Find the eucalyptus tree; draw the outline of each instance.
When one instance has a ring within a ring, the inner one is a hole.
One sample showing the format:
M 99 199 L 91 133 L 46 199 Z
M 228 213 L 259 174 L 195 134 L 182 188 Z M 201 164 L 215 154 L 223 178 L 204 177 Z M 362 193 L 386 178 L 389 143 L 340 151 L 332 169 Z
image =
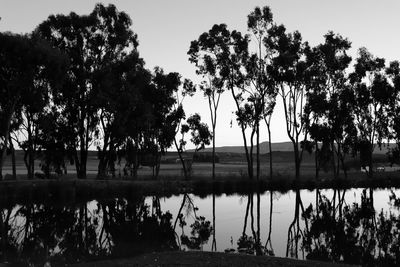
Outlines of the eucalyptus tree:
M 157 67 L 152 82 L 154 89 L 151 94 L 147 96 L 147 100 L 152 109 L 152 113 L 151 138 L 158 152 L 158 156 L 157 173 L 159 169 L 160 156 L 167 151 L 167 149 L 176 144 L 176 132 L 179 127 L 183 118 L 185 115 L 183 110 L 182 101 L 185 96 L 194 94 L 195 88 L 190 80 L 182 78 L 180 74 L 175 72 L 165 73 Z
M 21 109 L 19 114 L 21 121 L 18 131 L 14 131 L 14 135 L 13 139 L 17 142 L 19 147 L 24 151 L 24 162 L 27 169 L 28 178 L 33 179 L 35 169 L 35 161 L 38 156 L 38 152 L 44 148 L 41 145 L 40 136 L 43 129 L 41 126 L 43 114 L 47 113 L 51 108 L 51 98 L 52 92 L 56 91 L 63 83 L 65 70 L 68 64 L 68 59 L 57 49 L 52 48 L 48 43 L 33 34 L 29 39 L 31 47 L 31 53 L 35 53 L 34 60 L 34 68 L 33 79 L 30 85 L 26 87 L 21 97 Z
M 98 110 L 94 102 L 96 97 L 93 83 L 94 73 L 101 68 L 121 59 L 130 51 L 137 48 L 137 37 L 130 28 L 131 20 L 126 13 L 118 11 L 114 5 L 104 6 L 98 3 L 90 15 L 78 15 L 72 12 L 68 15 L 52 15 L 37 27 L 36 32 L 42 37 L 49 41 L 69 56 L 71 64 L 67 71 L 67 77 L 65 85 L 54 97 L 54 102 L 63 112 L 69 127 L 75 130 L 69 138 L 68 145 L 73 157 L 77 173 L 79 178 L 85 178 L 88 150 L 91 145 L 96 132 L 99 119 Z
M 174 146 L 177 151 L 179 159 L 182 165 L 183 172 L 186 179 L 189 177 L 188 168 L 188 163 L 184 157 L 185 148 L 186 142 L 183 137 L 184 133 L 188 132 L 186 126 L 182 127 L 186 118 L 186 115 L 183 106 L 184 99 L 188 96 L 190 97 L 194 95 L 196 91 L 196 87 L 192 84 L 194 83 L 188 79 L 184 79 L 183 82 L 180 80 L 173 94 L 174 101 L 169 112 L 167 113 L 165 122 L 169 129 L 168 134 L 172 137 L 172 141 Z M 177 136 L 181 136 L 180 138 Z
M 373 171 L 373 167 L 372 154 L 377 144 L 380 147 L 385 140 L 389 137 L 389 121 L 390 108 L 395 100 L 395 90 L 389 83 L 387 76 L 385 74 L 385 60 L 374 56 L 365 48 L 360 48 L 356 60 L 354 67 L 354 71 L 350 75 L 350 85 L 352 88 L 353 95 L 354 119 L 357 130 L 357 138 L 358 140 L 356 148 L 360 155 L 361 165 L 368 167 L 368 175 L 372 177 Z
M 122 130 L 120 135 L 123 140 L 121 148 L 126 160 L 126 167 L 133 170 L 132 175 L 136 176 L 137 169 L 140 164 L 153 167 L 153 174 L 156 178 L 159 172 L 161 156 L 164 153 L 173 145 L 177 145 L 176 137 L 181 125 L 181 121 L 185 116 L 182 104 L 181 94 L 185 95 L 191 95 L 194 88 L 189 80 L 185 79 L 183 80 L 180 74 L 175 72 L 165 73 L 161 68 L 156 67 L 153 73 L 141 68 L 135 70 L 131 69 L 127 78 L 127 83 L 132 89 L 132 96 L 136 99 L 126 100 L 131 109 L 130 111 L 120 107 L 122 118 L 125 122 L 119 124 Z
M 221 95 L 226 90 L 226 74 L 229 70 L 224 62 L 226 53 L 229 53 L 229 48 L 228 44 L 230 40 L 230 33 L 225 24 L 215 25 L 207 32 L 202 33 L 197 40 L 192 41 L 188 53 L 190 62 L 196 65 L 196 74 L 201 75 L 203 80 L 200 85 L 200 88 L 204 93 L 208 100 L 213 138 L 212 139 L 212 178 L 215 179 L 215 150 L 217 115 L 217 111 L 219 106 Z
M 307 102 L 307 97 L 306 90 L 308 82 L 306 77 L 306 73 L 309 68 L 305 59 L 305 52 L 308 48 L 308 43 L 302 41 L 301 33 L 297 32 L 291 33 L 287 33 L 284 25 L 278 25 L 269 31 L 271 38 L 267 39 L 269 45 L 275 52 L 272 57 L 271 74 L 278 89 L 278 93 L 283 102 L 287 134 L 293 145 L 295 166 L 295 176 L 297 180 L 300 176 L 300 167 L 305 146 L 300 147 L 301 143 L 307 140 L 308 131 L 305 120 L 303 118 L 308 116 L 307 111 L 304 107 Z
M 315 154 L 318 158 L 319 149 L 318 142 L 322 142 L 332 153 L 330 157 L 333 165 L 334 176 L 337 177 L 339 172 L 340 161 L 345 172 L 344 160 L 345 154 L 349 152 L 347 139 L 348 140 L 354 132 L 351 101 L 347 98 L 350 92 L 348 86 L 346 85 L 347 79 L 346 71 L 351 61 L 351 57 L 347 55 L 347 51 L 351 48 L 351 43 L 340 35 L 329 32 L 324 36 L 325 42 L 306 51 L 306 56 L 309 67 L 307 77 L 310 81 L 307 90 L 308 101 L 305 108 L 309 116 L 304 118 L 311 138 L 315 141 Z M 317 157 L 316 159 L 316 168 L 319 169 Z M 320 156 L 326 156 L 321 154 Z M 336 157 L 337 163 L 335 161 Z
M 186 121 L 186 123 L 183 123 L 180 128 L 181 139 L 179 141 L 178 153 L 182 162 L 183 172 L 186 180 L 191 176 L 192 164 L 195 158 L 197 152 L 205 148 L 206 145 L 209 145 L 212 139 L 212 135 L 209 130 L 208 125 L 202 122 L 201 121 L 201 116 L 197 113 L 190 116 Z M 184 160 L 182 155 L 185 150 L 185 145 L 188 143 L 185 139 L 185 135 L 190 132 L 191 137 L 190 140 L 195 147 L 194 152 L 192 158 L 189 162 Z
M 93 81 L 96 92 L 95 104 L 98 109 L 99 124 L 96 139 L 102 140 L 102 145 L 98 147 L 99 157 L 98 174 L 99 178 L 105 176 L 108 167 L 114 177 L 115 175 L 115 166 L 116 154 L 123 144 L 125 139 L 128 134 L 127 129 L 128 125 L 133 117 L 141 97 L 141 93 L 150 87 L 151 80 L 151 73 L 144 69 L 144 63 L 136 51 L 133 51 L 123 59 L 103 67 L 95 73 Z
M 271 133 L 271 120 L 276 102 L 277 91 L 270 73 L 269 71 L 272 57 L 274 53 L 273 48 L 269 46 L 271 42 L 270 38 L 273 37 L 269 33 L 274 27 L 273 18 L 273 14 L 268 6 L 264 6 L 263 8 L 257 7 L 248 15 L 248 22 L 247 20 L 248 31 L 251 32 L 257 48 L 249 57 L 246 66 L 246 77 L 249 81 L 249 86 L 245 89 L 250 92 L 250 98 L 248 99 L 259 103 L 260 107 L 256 112 L 255 117 L 256 142 L 257 158 L 257 179 L 260 175 L 260 150 L 259 146 L 260 130 L 260 122 L 263 118 L 267 126 L 270 158 L 270 177 L 272 177 L 272 156 Z
M 0 33 L 0 57 L 1 61 L 0 78 L 0 117 L 1 121 L 0 136 L 1 143 L 0 176 L 2 167 L 4 163 L 4 158 L 7 148 L 12 145 L 11 134 L 31 122 L 36 124 L 37 114 L 43 110 L 48 98 L 48 92 L 49 88 L 55 89 L 58 84 L 62 81 L 62 66 L 65 66 L 65 58 L 60 53 L 45 42 L 34 36 L 25 36 Z M 30 125 L 27 130 L 28 136 L 21 144 L 23 148 L 29 151 L 29 162 L 26 162 L 30 179 L 33 175 L 33 169 L 35 150 L 31 150 L 36 146 Z M 29 118 L 30 114 L 36 118 Z
M 203 33 L 197 41 L 192 42 L 191 49 L 189 50 L 190 60 L 195 63 L 197 62 L 198 72 L 205 77 L 211 78 L 200 87 L 210 93 L 212 116 L 215 115 L 213 121 L 216 122 L 217 104 L 219 98 L 218 93 L 225 89 L 230 91 L 235 102 L 237 119 L 242 135 L 248 168 L 248 172 L 249 178 L 253 178 L 253 161 L 252 148 L 249 152 L 246 130 L 252 125 L 253 104 L 247 103 L 243 94 L 243 89 L 246 84 L 245 72 L 243 68 L 244 64 L 249 57 L 248 50 L 249 37 L 237 31 L 229 31 L 226 24 L 215 24 L 208 33 Z M 212 100 L 213 96 L 216 101 Z
M 0 178 L 2 178 L 2 169 L 4 162 L 7 149 L 9 145 L 11 126 L 12 121 L 15 116 L 17 110 L 20 109 L 20 100 L 24 90 L 31 83 L 33 75 L 33 67 L 31 61 L 32 54 L 30 51 L 30 45 L 27 37 L 5 33 L 0 33 L 0 60 L 1 64 L 0 73 L 0 117 L 1 121 L 0 126 L 1 155 L 0 162 Z
M 394 95 L 395 97 L 394 101 L 389 102 L 391 105 L 389 109 L 390 126 L 389 139 L 391 142 L 392 140 L 396 143 L 396 147 L 390 149 L 389 154 L 390 161 L 393 163 L 395 162 L 399 162 L 400 158 L 400 115 L 399 117 L 400 111 L 400 61 L 392 61 L 386 69 L 385 71 L 391 85 L 394 91 Z

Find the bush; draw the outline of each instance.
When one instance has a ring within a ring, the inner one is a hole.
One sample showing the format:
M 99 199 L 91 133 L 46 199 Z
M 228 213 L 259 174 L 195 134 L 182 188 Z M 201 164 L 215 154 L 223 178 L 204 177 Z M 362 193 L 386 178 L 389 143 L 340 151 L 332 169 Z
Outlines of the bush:
M 202 152 L 200 153 L 196 153 L 194 156 L 193 160 L 196 162 L 208 162 L 212 163 L 212 153 L 208 152 Z M 215 163 L 219 163 L 219 158 L 218 154 L 215 154 Z

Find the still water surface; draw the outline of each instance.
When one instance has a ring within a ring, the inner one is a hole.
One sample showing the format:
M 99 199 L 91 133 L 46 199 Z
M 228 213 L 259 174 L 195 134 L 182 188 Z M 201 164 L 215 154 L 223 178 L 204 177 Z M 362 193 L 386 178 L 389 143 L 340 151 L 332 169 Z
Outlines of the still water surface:
M 361 189 L 349 190 L 302 190 L 283 193 L 275 192 L 255 193 L 244 195 L 210 195 L 204 198 L 189 194 L 167 197 L 139 197 L 132 199 L 99 199 L 74 205 L 46 204 L 34 203 L 26 205 L 15 204 L 1 210 L 0 233 L 0 252 L 1 262 L 15 262 L 21 264 L 43 265 L 46 261 L 56 264 L 61 264 L 95 260 L 112 257 L 125 257 L 144 252 L 181 249 L 185 250 L 198 249 L 209 251 L 224 251 L 271 255 L 304 259 L 309 258 L 363 264 L 377 260 L 390 264 L 398 263 L 400 256 L 398 199 L 390 197 L 394 194 L 400 197 L 400 190 L 383 189 L 377 190 Z

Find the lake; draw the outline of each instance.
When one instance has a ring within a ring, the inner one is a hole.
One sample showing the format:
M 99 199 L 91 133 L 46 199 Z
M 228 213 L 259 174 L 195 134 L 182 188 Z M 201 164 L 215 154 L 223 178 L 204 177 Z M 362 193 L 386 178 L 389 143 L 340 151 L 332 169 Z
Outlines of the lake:
M 128 199 L 123 198 L 97 199 L 83 203 L 65 204 L 55 202 L 51 203 L 9 204 L 1 209 L 0 227 L 1 249 L 0 256 L 1 262 L 11 262 L 23 265 L 33 264 L 42 266 L 47 261 L 56 264 L 61 264 L 129 256 L 152 251 L 177 250 L 199 250 L 266 255 L 304 259 L 313 259 L 362 264 L 377 262 L 391 264 L 399 263 L 400 234 L 399 201 L 394 195 L 400 196 L 400 189 L 349 189 L 347 190 L 300 190 L 283 193 L 275 192 L 253 193 L 242 195 L 210 195 L 203 197 L 189 194 L 167 197 L 138 196 Z

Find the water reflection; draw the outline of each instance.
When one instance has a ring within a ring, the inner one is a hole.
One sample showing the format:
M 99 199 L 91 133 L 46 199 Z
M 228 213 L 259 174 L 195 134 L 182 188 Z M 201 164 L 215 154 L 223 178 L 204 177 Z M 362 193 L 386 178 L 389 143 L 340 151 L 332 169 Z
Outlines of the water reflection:
M 207 243 L 212 233 L 214 232 L 213 243 L 215 240 L 215 231 L 213 230 L 215 225 L 215 220 L 212 227 L 210 221 L 207 221 L 205 217 L 197 215 L 198 206 L 196 207 L 191 196 L 188 194 L 183 194 L 182 202 L 179 209 L 174 225 L 174 230 L 176 230 L 177 223 L 179 220 L 179 226 L 181 229 L 180 239 L 181 243 L 185 248 L 193 250 L 200 249 L 202 250 L 205 243 Z M 186 219 L 191 216 L 194 221 L 190 226 L 191 230 L 189 236 L 185 234 L 185 227 L 187 224 Z M 214 216 L 215 214 L 215 200 L 213 203 Z M 185 214 L 182 212 L 185 208 Z
M 400 200 L 391 190 L 377 191 L 365 189 L 363 190 L 336 190 L 294 191 L 283 194 L 270 191 L 263 194 L 251 193 L 245 195 L 221 196 L 212 195 L 205 198 L 200 198 L 191 194 L 185 194 L 168 198 L 150 197 L 138 197 L 127 199 L 103 199 L 72 205 L 32 204 L 8 206 L 2 209 L 0 215 L 0 262 L 11 262 L 20 265 L 42 265 L 48 261 L 57 265 L 108 258 L 125 257 L 147 252 L 171 250 L 201 250 L 235 252 L 259 255 L 270 255 L 367 265 L 398 265 L 400 261 Z
M 314 209 L 313 205 L 309 206 L 304 214 L 305 220 L 310 220 L 310 229 L 305 232 L 304 248 L 307 252 L 307 258 L 328 261 L 342 261 L 353 264 L 391 266 L 398 266 L 400 262 L 400 244 L 399 233 L 400 219 L 399 215 L 394 213 L 393 210 L 398 210 L 400 206 L 399 199 L 392 192 L 390 196 L 390 205 L 391 209 L 377 213 L 374 208 L 374 194 L 373 190 L 363 190 L 360 203 L 356 203 L 348 204 L 344 202 L 344 195 L 335 202 L 335 194 L 333 199 L 329 200 L 326 196 L 319 195 Z
M 38 204 L 20 206 L 18 205 L 2 210 L 0 227 L 1 231 L 1 261 L 15 263 L 19 265 L 42 265 L 48 261 L 58 265 L 86 261 L 108 257 L 131 256 L 137 253 L 158 250 L 169 250 L 178 249 L 172 224 L 172 215 L 168 212 L 162 212 L 158 205 L 153 205 L 151 211 L 143 198 L 128 201 L 120 199 L 86 203 L 76 206 L 66 207 Z M 153 203 L 157 203 L 156 197 Z

